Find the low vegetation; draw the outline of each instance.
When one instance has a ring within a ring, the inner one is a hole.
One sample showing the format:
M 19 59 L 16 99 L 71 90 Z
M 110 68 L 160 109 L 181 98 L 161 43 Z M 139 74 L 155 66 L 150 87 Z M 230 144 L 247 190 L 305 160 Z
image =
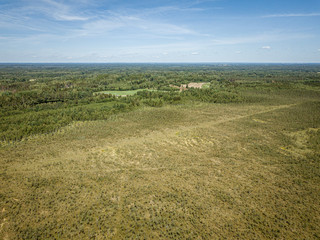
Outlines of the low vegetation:
M 52 65 L 1 65 L 1 99 L 0 196 L 0 239 L 319 239 L 320 191 L 320 84 L 319 65 L 183 65 L 179 66 L 165 65 Z M 169 85 L 178 86 L 192 82 L 210 82 L 209 88 L 190 89 L 180 92 Z M 135 91 L 133 95 L 122 97 L 113 96 L 110 91 L 119 91 L 119 86 L 121 91 Z M 109 91 L 104 94 L 93 94 L 102 91 Z M 156 89 L 151 91 L 137 89 Z

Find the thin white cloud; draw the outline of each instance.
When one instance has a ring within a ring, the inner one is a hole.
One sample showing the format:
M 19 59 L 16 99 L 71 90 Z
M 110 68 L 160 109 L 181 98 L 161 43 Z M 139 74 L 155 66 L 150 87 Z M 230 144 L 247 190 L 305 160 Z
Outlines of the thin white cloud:
M 259 35 L 242 37 L 233 37 L 218 39 L 213 39 L 212 41 L 214 45 L 233 45 L 238 44 L 251 43 L 263 41 L 266 39 L 267 35 L 263 34 Z
M 271 49 L 271 47 L 269 46 L 262 46 L 262 49 Z
M 77 16 L 73 15 L 60 14 L 56 14 L 54 15 L 55 19 L 63 21 L 85 21 L 89 19 L 88 17 Z
M 103 35 L 108 32 L 118 28 L 120 28 L 124 26 L 124 22 L 123 24 L 120 20 L 113 19 L 115 20 L 99 20 L 87 23 L 83 25 L 82 29 L 75 31 L 76 32 L 81 33 L 79 34 L 83 36 L 94 35 Z
M 141 28 L 159 35 L 196 35 L 198 34 L 194 31 L 190 29 L 183 27 L 177 25 L 164 23 L 158 22 L 145 22 L 145 23 L 139 26 Z
M 199 55 L 199 52 L 192 52 L 191 55 Z
M 292 33 L 280 32 L 267 32 L 265 33 L 248 36 L 239 36 L 224 38 L 210 40 L 213 45 L 232 45 L 243 44 L 254 43 L 273 42 L 286 40 L 297 39 L 304 39 L 314 37 L 313 35 L 307 34 Z
M 42 2 L 49 4 L 50 4 L 50 5 L 62 10 L 67 10 L 68 8 L 68 6 L 66 5 L 53 0 L 42 0 Z
M 72 6 L 70 5 L 52 0 L 42 0 L 42 4 L 40 4 L 40 3 L 35 6 L 29 7 L 29 11 L 34 12 L 39 12 L 49 17 L 51 17 L 59 21 L 85 21 L 89 19 L 89 17 L 76 14 L 77 10 L 77 9 L 74 4 Z
M 18 25 L 25 25 L 29 23 L 36 25 L 42 22 L 55 20 L 58 21 L 85 21 L 90 19 L 90 17 L 79 14 L 78 8 L 74 6 L 69 5 L 52 0 L 43 0 L 36 3 L 35 5 L 32 1 L 29 4 L 28 2 L 24 5 L 12 7 L 2 11 L 0 10 L 0 22 L 9 22 L 14 23 Z M 5 16 L 6 18 L 1 17 Z
M 274 14 L 262 16 L 264 18 L 271 18 L 288 17 L 311 17 L 320 16 L 320 13 L 288 13 L 286 14 Z
M 180 54 L 184 53 L 187 55 L 186 56 L 196 52 L 202 45 L 201 43 L 193 42 L 183 42 L 183 43 L 161 44 L 155 44 L 135 46 L 122 46 L 120 52 L 119 49 L 112 49 L 108 50 L 108 53 L 112 52 L 116 55 L 122 54 L 123 53 L 134 52 L 135 54 L 140 53 L 138 54 L 146 56 L 151 55 L 157 55 L 165 57 L 171 56 L 170 57 Z
M 25 31 L 25 30 L 38 31 L 42 31 L 41 27 L 39 27 L 39 24 L 33 24 L 32 21 L 29 16 L 22 11 L 12 10 L 13 11 L 8 11 L 5 13 L 1 13 L 1 9 L 0 11 L 0 28 L 5 29 L 15 30 L 15 32 L 18 32 L 22 30 Z
M 78 32 L 81 36 L 100 35 L 105 35 L 109 32 L 117 29 L 121 29 L 125 31 L 129 29 L 133 34 L 144 34 L 148 33 L 153 35 L 155 37 L 178 36 L 179 35 L 197 35 L 199 34 L 191 29 L 185 27 L 159 21 L 155 21 L 151 19 L 147 18 L 140 17 L 128 15 L 120 15 L 116 13 L 109 13 L 109 16 L 101 16 L 101 19 L 92 21 L 88 21 L 79 29 L 74 32 Z M 131 31 L 135 28 L 137 31 Z
M 214 2 L 221 1 L 219 0 L 196 0 L 189 3 L 190 6 L 198 5 L 203 3 Z
M 206 10 L 202 8 L 191 8 L 189 7 L 187 8 L 179 6 L 161 6 L 163 7 L 150 8 L 140 9 L 138 15 L 142 16 L 148 16 L 157 14 L 161 14 L 171 12 L 177 13 L 178 12 L 198 12 Z

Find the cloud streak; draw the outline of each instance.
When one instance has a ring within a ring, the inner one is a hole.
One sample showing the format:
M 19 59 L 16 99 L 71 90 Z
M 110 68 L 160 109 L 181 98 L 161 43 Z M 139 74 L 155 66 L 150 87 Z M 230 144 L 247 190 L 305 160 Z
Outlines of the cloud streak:
M 27 5 L 21 7 L 13 8 L 7 11 L 0 11 L 0 27 L 14 28 L 17 30 L 14 35 L 18 38 L 18 34 L 21 29 L 27 29 L 36 31 L 45 35 L 57 35 L 57 38 L 70 36 L 69 38 L 95 36 L 105 36 L 109 33 L 116 30 L 121 34 L 126 32 L 130 35 L 149 34 L 153 37 L 162 37 L 188 35 L 200 35 L 200 34 L 186 26 L 172 23 L 163 19 L 154 18 L 154 14 L 176 11 L 201 11 L 201 9 L 179 9 L 178 7 L 168 6 L 149 8 L 144 11 L 137 12 L 135 9 L 129 9 L 114 11 L 100 9 L 97 11 L 84 10 L 75 6 L 71 7 L 70 5 L 53 0 L 43 0 L 35 6 Z M 63 25 L 64 20 L 66 22 L 73 22 L 72 28 L 67 24 Z M 24 37 L 29 34 L 34 36 L 35 32 L 28 32 Z M 39 19 L 39 14 L 44 16 Z
M 154 37 L 183 36 L 181 35 L 199 35 L 201 34 L 187 27 L 174 24 L 163 21 L 155 20 L 146 16 L 133 15 L 120 13 L 116 12 L 107 11 L 106 13 L 102 13 L 99 15 L 95 16 L 95 19 L 91 18 L 92 20 L 87 21 L 76 30 L 73 32 L 77 32 L 81 36 L 102 36 L 107 35 L 111 32 L 117 30 L 119 34 L 126 32 L 128 33 L 128 36 L 148 34 Z
M 226 38 L 222 38 L 218 39 L 218 38 L 211 40 L 212 44 L 215 45 L 234 45 L 243 44 L 254 43 L 273 42 L 296 39 L 305 39 L 313 37 L 314 36 L 306 34 L 302 34 L 296 33 L 298 34 L 283 32 L 278 32 L 280 33 L 274 32 L 266 32 L 264 33 L 255 35 L 247 36 L 233 36 Z M 269 46 L 264 46 L 267 47 Z
M 89 18 L 84 16 L 78 15 L 75 14 L 72 7 L 66 4 L 62 3 L 52 0 L 42 0 L 44 4 L 38 9 L 45 14 L 54 18 L 57 20 L 64 21 L 84 21 L 89 19 Z
M 88 17 L 85 17 L 73 15 L 64 14 L 58 13 L 53 15 L 55 19 L 63 21 L 85 21 L 89 19 Z
M 275 18 L 292 17 L 313 17 L 320 16 L 320 13 L 288 13 L 286 14 L 274 14 L 262 16 L 262 18 Z

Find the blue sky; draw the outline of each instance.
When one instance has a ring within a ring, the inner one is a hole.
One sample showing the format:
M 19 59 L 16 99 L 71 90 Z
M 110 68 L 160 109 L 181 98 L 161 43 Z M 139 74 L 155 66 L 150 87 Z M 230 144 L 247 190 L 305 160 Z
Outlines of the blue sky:
M 0 0 L 0 62 L 286 62 L 290 63 L 301 62 L 320 62 L 320 0 L 193 0 L 181 1 L 169 0 L 128 0 L 124 1 L 107 0 Z

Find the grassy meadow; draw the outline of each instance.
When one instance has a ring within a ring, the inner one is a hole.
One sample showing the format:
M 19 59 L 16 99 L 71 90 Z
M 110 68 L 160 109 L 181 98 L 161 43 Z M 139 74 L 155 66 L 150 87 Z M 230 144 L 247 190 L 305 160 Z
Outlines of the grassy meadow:
M 134 90 L 120 91 L 103 91 L 95 93 L 96 94 L 109 94 L 117 96 L 128 96 L 136 94 L 138 91 L 142 91 L 147 89 L 136 89 L 138 90 Z
M 39 134 L 0 147 L 0 239 L 215 239 L 320 239 L 320 90 L 318 85 L 305 85 L 297 83 L 289 88 L 283 88 L 271 83 L 238 88 L 244 101 L 225 103 L 197 101 L 182 101 L 175 104 L 166 104 L 161 107 L 152 107 L 145 105 L 131 111 L 121 112 L 93 121 L 75 121 L 49 134 Z

